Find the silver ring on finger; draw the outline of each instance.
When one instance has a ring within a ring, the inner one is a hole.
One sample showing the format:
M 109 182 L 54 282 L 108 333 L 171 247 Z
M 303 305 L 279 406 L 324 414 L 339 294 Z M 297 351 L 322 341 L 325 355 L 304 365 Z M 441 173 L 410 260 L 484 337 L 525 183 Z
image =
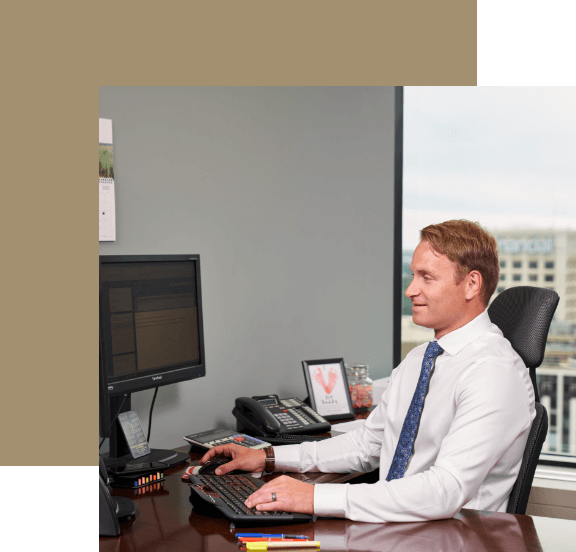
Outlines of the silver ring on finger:
M 272 501 L 276 501 L 277 500 L 276 493 L 272 493 Z

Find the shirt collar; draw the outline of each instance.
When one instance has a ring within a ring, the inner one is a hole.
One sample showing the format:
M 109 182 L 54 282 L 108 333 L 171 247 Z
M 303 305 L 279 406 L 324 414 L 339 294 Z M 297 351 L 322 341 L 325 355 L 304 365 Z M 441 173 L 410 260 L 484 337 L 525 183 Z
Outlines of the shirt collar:
M 447 334 L 439 339 L 438 343 L 447 354 L 451 356 L 455 356 L 470 343 L 482 334 L 490 329 L 492 324 L 486 310 L 484 310 L 481 314 L 462 327 Z

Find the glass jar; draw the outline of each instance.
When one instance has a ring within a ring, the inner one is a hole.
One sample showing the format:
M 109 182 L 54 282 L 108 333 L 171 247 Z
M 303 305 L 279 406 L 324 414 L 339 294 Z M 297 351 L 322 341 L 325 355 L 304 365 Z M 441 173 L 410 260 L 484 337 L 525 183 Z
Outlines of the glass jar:
M 369 376 L 369 369 L 368 365 L 354 364 L 345 364 L 347 379 L 354 411 L 357 412 L 368 410 L 372 404 L 372 394 L 373 382 Z

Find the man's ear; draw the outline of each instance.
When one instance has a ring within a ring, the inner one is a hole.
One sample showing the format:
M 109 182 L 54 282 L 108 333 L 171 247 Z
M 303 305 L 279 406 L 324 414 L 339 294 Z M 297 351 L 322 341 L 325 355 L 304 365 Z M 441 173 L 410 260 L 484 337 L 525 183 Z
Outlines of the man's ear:
M 476 270 L 472 270 L 474 271 L 469 272 L 467 276 L 466 286 L 465 293 L 466 299 L 471 300 L 476 296 L 480 297 L 483 281 L 482 275 Z

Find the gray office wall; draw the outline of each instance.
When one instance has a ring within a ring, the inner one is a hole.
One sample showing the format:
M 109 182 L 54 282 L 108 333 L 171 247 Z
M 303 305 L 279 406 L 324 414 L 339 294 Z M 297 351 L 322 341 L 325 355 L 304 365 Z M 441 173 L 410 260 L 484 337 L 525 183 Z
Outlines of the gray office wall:
M 220 426 L 236 428 L 231 412 L 235 397 L 270 393 L 305 398 L 306 392 L 301 360 L 343 357 L 345 362 L 368 363 L 374 378 L 386 377 L 392 371 L 394 88 L 380 87 L 100 87 L 99 117 L 113 120 L 117 241 L 100 243 L 100 254 L 137 254 L 200 253 L 203 299 L 207 377 L 160 388 L 154 409 L 151 446 L 173 448 L 184 444 L 183 435 Z M 132 400 L 146 431 L 153 390 L 134 394 Z

